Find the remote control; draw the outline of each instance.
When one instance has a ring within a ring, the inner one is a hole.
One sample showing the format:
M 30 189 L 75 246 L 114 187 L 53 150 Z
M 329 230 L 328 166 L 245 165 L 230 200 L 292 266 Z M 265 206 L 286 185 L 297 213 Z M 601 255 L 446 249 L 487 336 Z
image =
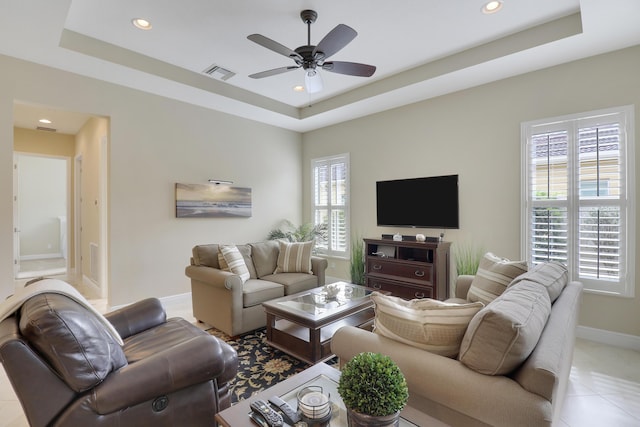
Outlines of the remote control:
M 255 412 L 250 412 L 249 415 L 250 419 L 255 422 L 258 426 L 263 427 L 270 427 L 262 416 Z
M 261 416 L 267 424 L 271 427 L 283 427 L 283 420 L 282 416 L 268 405 L 265 401 L 261 400 L 256 400 L 250 403 L 250 407 L 253 412 Z
M 287 424 L 294 425 L 300 420 L 300 415 L 295 411 L 293 409 L 290 405 L 278 396 L 273 396 L 269 398 L 269 402 L 279 408 L 282 413 L 284 420 Z

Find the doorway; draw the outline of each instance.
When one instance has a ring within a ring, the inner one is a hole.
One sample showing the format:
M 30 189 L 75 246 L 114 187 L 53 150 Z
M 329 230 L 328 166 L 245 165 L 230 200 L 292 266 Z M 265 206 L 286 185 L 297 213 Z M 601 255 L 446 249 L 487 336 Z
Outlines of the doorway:
M 70 163 L 69 158 L 22 153 L 14 153 L 14 265 L 14 275 L 16 279 L 25 279 L 42 276 L 67 276 L 69 264 L 68 225 L 70 198 Z

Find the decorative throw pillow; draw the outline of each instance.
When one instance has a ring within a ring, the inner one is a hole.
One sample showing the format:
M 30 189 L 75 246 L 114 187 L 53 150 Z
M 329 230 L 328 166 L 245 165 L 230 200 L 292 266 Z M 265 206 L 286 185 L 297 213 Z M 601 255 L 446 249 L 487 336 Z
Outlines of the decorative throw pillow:
M 486 305 L 497 297 L 502 294 L 512 280 L 527 271 L 527 265 L 526 261 L 511 261 L 507 259 L 501 258 L 489 252 L 485 254 L 480 261 L 478 270 L 470 286 L 467 296 L 467 300 L 471 302 L 480 301 Z
M 235 274 L 239 275 L 244 283 L 250 278 L 250 274 L 243 257 L 236 246 L 230 245 L 220 245 L 219 248 L 224 260 L 228 266 L 228 270 Z
M 552 261 L 541 263 L 536 265 L 526 273 L 519 276 L 509 284 L 509 288 L 522 281 L 529 281 L 543 285 L 547 289 L 552 304 L 558 298 L 568 281 L 568 271 L 566 266 L 558 262 Z
M 220 248 L 219 247 L 218 256 L 218 262 L 220 270 L 226 271 L 230 271 L 229 267 Z
M 279 252 L 276 269 L 273 274 L 290 272 L 305 273 L 312 274 L 311 263 L 311 259 L 314 243 L 314 241 L 304 242 L 296 242 L 292 243 L 279 241 Z
M 449 357 L 454 357 L 458 354 L 461 342 L 470 321 L 476 313 L 483 308 L 483 304 L 479 302 L 462 304 L 448 303 L 432 299 L 417 299 L 408 301 L 398 297 L 388 296 L 374 291 L 371 296 L 375 306 L 374 332 L 403 343 L 426 350 L 433 353 Z
M 548 293 L 544 286 L 532 282 L 524 281 L 510 288 L 479 312 L 470 322 L 461 344 L 459 356 L 459 360 L 468 367 L 480 373 L 490 375 L 504 375 L 511 372 L 527 359 L 536 346 L 551 312 L 551 305 Z

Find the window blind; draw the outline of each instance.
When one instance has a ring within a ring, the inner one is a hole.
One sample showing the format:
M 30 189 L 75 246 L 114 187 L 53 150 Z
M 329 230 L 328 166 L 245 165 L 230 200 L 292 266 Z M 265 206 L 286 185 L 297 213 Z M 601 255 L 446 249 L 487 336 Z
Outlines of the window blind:
M 635 249 L 634 236 L 627 236 L 630 218 L 636 217 L 632 193 L 627 184 L 633 174 L 633 158 L 629 158 L 629 126 L 633 116 L 631 107 L 623 108 L 523 124 L 524 157 L 525 173 L 523 179 L 524 219 L 523 245 L 529 262 L 533 264 L 549 261 L 557 261 L 567 265 L 574 279 L 585 282 L 585 289 L 628 296 L 635 284 L 631 279 L 634 274 L 633 262 Z

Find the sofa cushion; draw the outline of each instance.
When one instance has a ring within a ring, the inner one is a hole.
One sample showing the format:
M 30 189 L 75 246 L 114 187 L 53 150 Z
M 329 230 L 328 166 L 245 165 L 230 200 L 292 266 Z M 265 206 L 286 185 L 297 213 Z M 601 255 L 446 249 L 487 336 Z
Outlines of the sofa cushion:
M 80 392 L 93 388 L 104 380 L 110 372 L 128 364 L 122 348 L 115 340 L 98 318 L 88 310 L 68 297 L 58 294 L 41 294 L 27 300 L 21 308 L 19 325 L 20 331 L 71 389 Z
M 501 258 L 489 252 L 485 254 L 481 260 L 476 274 L 474 277 L 467 294 L 467 300 L 471 302 L 479 301 L 487 304 L 503 293 L 511 281 L 528 270 L 526 261 L 511 261 L 507 259 Z
M 311 263 L 311 259 L 314 243 L 314 241 L 304 242 L 287 242 L 279 241 L 279 252 L 276 269 L 275 268 L 274 274 L 281 273 L 305 273 L 312 274 Z
M 521 281 L 529 281 L 544 285 L 548 292 L 552 305 L 562 292 L 568 281 L 568 271 L 565 265 L 558 262 L 551 261 L 542 263 L 536 265 L 526 273 L 522 274 L 512 281 L 509 287 L 513 286 Z
M 255 243 L 251 243 L 252 257 L 257 276 L 257 278 L 273 274 L 277 266 L 277 262 L 279 253 L 279 243 L 275 240 Z
M 165 322 L 128 337 L 124 342 L 123 350 L 129 363 L 133 363 L 147 358 L 160 351 L 177 346 L 198 336 L 203 335 L 207 335 L 207 333 L 193 324 L 182 318 L 171 318 Z
M 284 287 L 284 294 L 289 295 L 311 289 L 319 286 L 317 276 L 305 273 L 279 273 L 262 277 L 263 280 L 268 280 L 280 284 Z
M 541 335 L 551 311 L 551 305 L 548 293 L 544 286 L 529 281 L 523 281 L 508 289 L 479 312 L 470 322 L 460 348 L 459 360 L 468 367 L 480 373 L 491 375 L 501 375 L 508 374 L 520 365 L 528 357 L 535 347 Z
M 469 322 L 478 311 L 482 309 L 484 305 L 480 302 L 460 304 L 448 303 L 432 299 L 416 299 L 408 301 L 398 297 L 384 295 L 378 292 L 374 292 L 370 295 L 375 305 L 374 332 L 403 343 L 437 354 L 449 357 L 454 357 L 458 354 L 461 342 Z
M 219 244 L 207 244 L 205 245 L 197 245 L 193 247 L 192 252 L 193 264 L 197 266 L 201 265 L 210 267 L 215 268 L 221 268 L 218 261 L 218 255 L 219 251 L 218 248 Z
M 250 278 L 250 274 L 246 264 L 244 258 L 236 246 L 230 245 L 220 245 L 219 249 L 227 266 L 228 270 L 235 274 L 239 275 L 243 282 L 244 283 Z
M 243 284 L 243 305 L 245 308 L 254 306 L 270 300 L 284 296 L 284 288 L 282 285 L 262 279 L 250 279 Z

